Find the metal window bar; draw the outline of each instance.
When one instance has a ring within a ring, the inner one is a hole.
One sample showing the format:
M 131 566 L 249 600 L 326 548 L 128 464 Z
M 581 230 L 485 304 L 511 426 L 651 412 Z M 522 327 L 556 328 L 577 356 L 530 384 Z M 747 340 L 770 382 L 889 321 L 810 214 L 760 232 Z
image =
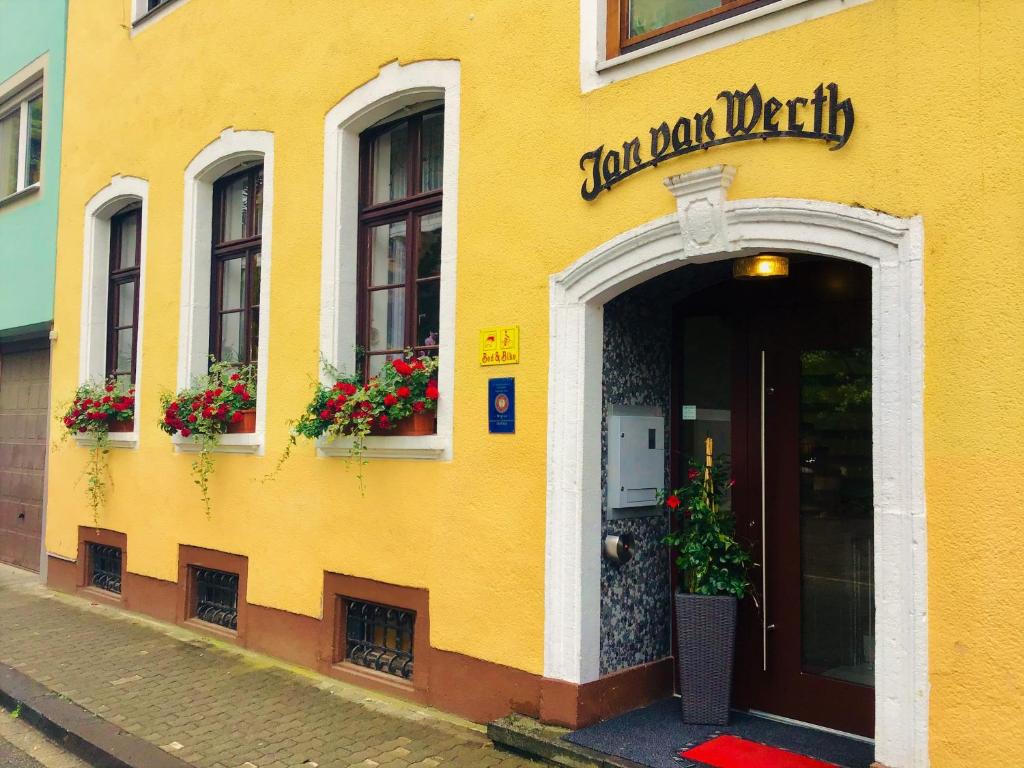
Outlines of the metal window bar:
M 193 584 L 196 596 L 195 609 L 195 618 L 233 630 L 237 630 L 238 594 L 239 575 L 206 568 L 193 567 Z
M 406 679 L 411 679 L 413 672 L 413 645 L 415 612 L 378 604 L 345 598 L 346 634 L 346 660 L 371 669 Z
M 116 547 L 89 542 L 90 585 L 109 592 L 121 594 L 122 549 Z

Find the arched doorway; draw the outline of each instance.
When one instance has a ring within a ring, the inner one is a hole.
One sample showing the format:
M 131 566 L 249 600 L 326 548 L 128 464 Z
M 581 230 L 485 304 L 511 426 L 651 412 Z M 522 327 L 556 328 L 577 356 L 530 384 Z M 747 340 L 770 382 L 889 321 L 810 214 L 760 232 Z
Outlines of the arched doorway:
M 677 213 L 642 225 L 596 248 L 552 279 L 549 393 L 545 677 L 581 686 L 599 679 L 601 488 L 601 335 L 604 303 L 631 287 L 683 265 L 719 261 L 768 250 L 840 259 L 864 265 L 871 273 L 871 345 L 873 525 L 874 556 L 876 760 L 893 767 L 927 764 L 927 621 L 921 403 L 923 352 L 922 232 L 920 219 L 905 220 L 859 208 L 808 200 L 776 199 L 726 201 L 726 192 L 736 171 L 719 166 L 665 180 L 677 203 Z

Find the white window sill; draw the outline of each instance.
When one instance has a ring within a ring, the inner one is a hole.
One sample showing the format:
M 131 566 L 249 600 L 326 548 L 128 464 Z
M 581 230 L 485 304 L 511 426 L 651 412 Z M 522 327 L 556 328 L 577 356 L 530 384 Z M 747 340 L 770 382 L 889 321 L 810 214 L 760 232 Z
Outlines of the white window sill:
M 127 449 L 137 449 L 139 440 L 138 430 L 131 432 L 114 432 L 108 434 L 109 444 L 111 448 Z M 86 448 L 93 448 L 96 444 L 96 440 L 94 436 L 87 434 L 75 434 L 74 439 L 79 446 Z
M 220 436 L 218 442 L 211 450 L 215 453 L 254 454 L 263 454 L 263 433 L 224 434 Z M 193 437 L 185 438 L 176 433 L 171 439 L 175 451 L 181 453 L 198 453 L 201 449 L 200 443 Z
M 370 436 L 365 439 L 365 449 L 362 455 L 366 458 L 425 460 L 439 460 L 444 458 L 449 448 L 449 441 L 443 436 L 435 434 L 418 436 Z M 316 442 L 318 456 L 327 457 L 348 457 L 350 453 L 352 438 L 338 438 L 329 442 L 322 438 Z
M 0 199 L 0 207 L 2 207 L 36 194 L 40 191 L 40 185 L 38 182 L 1 198 Z

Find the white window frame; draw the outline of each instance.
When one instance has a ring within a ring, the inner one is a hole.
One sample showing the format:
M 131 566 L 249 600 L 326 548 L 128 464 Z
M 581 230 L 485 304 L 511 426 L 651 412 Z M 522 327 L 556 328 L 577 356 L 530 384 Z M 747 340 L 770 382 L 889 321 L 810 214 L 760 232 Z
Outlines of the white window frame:
M 428 60 L 402 65 L 394 61 L 381 69 L 377 77 L 351 92 L 327 113 L 325 123 L 324 197 L 320 352 L 328 362 L 344 371 L 354 372 L 356 343 L 360 133 L 403 107 L 440 98 L 444 100 L 444 139 L 438 376 L 437 434 L 424 436 L 368 436 L 365 454 L 369 457 L 449 460 L 452 456 L 454 381 L 455 294 L 460 120 L 460 64 L 456 61 Z M 351 440 L 341 439 L 318 445 L 320 455 L 347 455 Z
M 580 84 L 583 93 L 736 43 L 866 3 L 872 0 L 783 0 L 727 18 L 671 37 L 610 59 L 606 57 L 607 0 L 580 0 Z
M 168 0 L 152 10 L 148 10 L 148 0 L 131 0 L 131 14 L 132 21 L 130 33 L 132 37 L 161 19 L 174 10 L 185 4 L 189 0 Z
M 0 198 L 2 204 L 38 191 L 41 187 L 43 172 L 43 147 L 45 147 L 45 128 L 48 111 L 44 100 L 42 133 L 40 155 L 40 180 L 31 184 L 26 184 L 29 135 L 28 105 L 33 99 L 44 95 L 46 57 L 40 57 L 0 84 L 0 119 L 6 118 L 15 112 L 19 112 L 19 128 L 17 174 L 14 191 Z
M 141 178 L 117 175 L 86 203 L 84 226 L 79 381 L 99 383 L 105 380 L 108 331 L 109 267 L 111 218 L 130 206 L 141 206 L 138 299 L 138 321 L 136 332 L 135 423 L 131 433 L 109 433 L 110 442 L 113 447 L 134 448 L 138 447 L 142 392 L 142 345 L 145 310 L 146 257 L 148 222 L 148 182 Z M 90 437 L 75 437 L 81 444 L 91 443 Z
M 259 324 L 256 399 L 256 430 L 252 434 L 222 434 L 214 450 L 219 452 L 263 454 L 265 445 L 268 374 L 274 194 L 274 138 L 272 133 L 263 131 L 238 131 L 228 128 L 196 155 L 185 170 L 182 271 L 177 382 L 178 389 L 190 386 L 194 379 L 208 372 L 210 323 L 213 183 L 247 163 L 260 162 L 264 165 Z M 172 439 L 176 450 L 190 452 L 200 450 L 194 439 L 175 435 Z

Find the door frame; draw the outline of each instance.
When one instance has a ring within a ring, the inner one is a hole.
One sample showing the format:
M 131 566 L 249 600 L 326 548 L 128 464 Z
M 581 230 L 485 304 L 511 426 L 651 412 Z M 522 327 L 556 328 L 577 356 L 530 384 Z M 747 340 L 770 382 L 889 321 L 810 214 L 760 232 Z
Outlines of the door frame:
M 923 223 L 921 217 L 903 219 L 864 208 L 814 200 L 771 198 L 730 201 L 725 198 L 736 169 L 720 165 L 665 179 L 678 210 L 623 233 L 594 249 L 551 279 L 549 377 L 544 676 L 579 685 L 599 679 L 601 484 L 601 376 L 604 303 L 630 288 L 682 265 L 727 260 L 768 250 L 819 255 L 863 263 L 872 269 L 872 354 L 876 647 L 876 760 L 894 768 L 922 768 L 928 765 L 928 660 L 927 577 L 923 450 Z

